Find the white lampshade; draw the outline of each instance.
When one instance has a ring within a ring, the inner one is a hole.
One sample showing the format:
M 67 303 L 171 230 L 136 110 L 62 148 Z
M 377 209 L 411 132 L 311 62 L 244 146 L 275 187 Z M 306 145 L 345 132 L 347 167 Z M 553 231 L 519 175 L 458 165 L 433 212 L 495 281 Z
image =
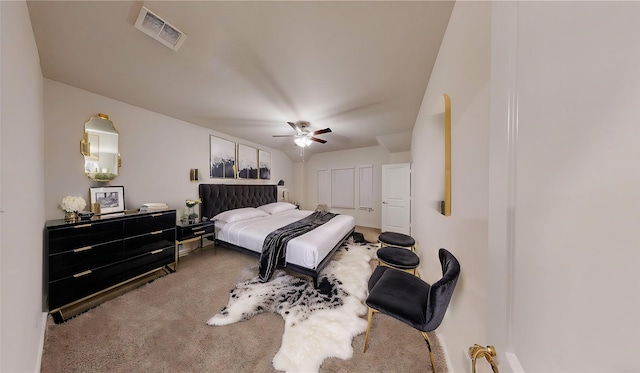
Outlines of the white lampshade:
M 305 147 L 309 146 L 311 144 L 311 140 L 310 138 L 305 136 L 300 136 L 302 137 L 299 137 L 294 140 L 296 144 L 297 145 L 304 148 Z

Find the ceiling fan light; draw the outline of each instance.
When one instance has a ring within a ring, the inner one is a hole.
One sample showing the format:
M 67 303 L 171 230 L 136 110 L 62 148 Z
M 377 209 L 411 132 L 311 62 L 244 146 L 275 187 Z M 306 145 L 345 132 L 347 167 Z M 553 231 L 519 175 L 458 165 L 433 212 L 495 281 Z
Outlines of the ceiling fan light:
M 294 140 L 296 144 L 297 145 L 304 148 L 305 147 L 309 146 L 311 143 L 311 139 L 305 136 L 301 136 L 303 137 L 299 137 Z

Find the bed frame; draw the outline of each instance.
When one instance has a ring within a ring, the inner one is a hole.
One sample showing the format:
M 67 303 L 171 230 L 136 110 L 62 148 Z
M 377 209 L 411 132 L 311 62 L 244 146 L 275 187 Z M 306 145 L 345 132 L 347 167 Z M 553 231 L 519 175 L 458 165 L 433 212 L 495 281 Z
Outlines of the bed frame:
M 210 219 L 221 212 L 233 209 L 248 207 L 256 207 L 270 203 L 277 202 L 277 185 L 256 185 L 226 184 L 199 184 L 199 195 L 202 202 L 200 206 L 200 211 L 203 218 Z M 309 276 L 313 279 L 314 287 L 317 287 L 317 283 L 318 275 L 331 260 L 337 250 L 345 240 L 353 234 L 354 229 L 351 229 L 325 257 L 314 270 L 294 264 L 287 263 L 285 269 L 304 275 Z M 226 242 L 220 241 L 216 239 L 216 244 L 220 243 L 227 247 L 259 257 L 260 253 Z

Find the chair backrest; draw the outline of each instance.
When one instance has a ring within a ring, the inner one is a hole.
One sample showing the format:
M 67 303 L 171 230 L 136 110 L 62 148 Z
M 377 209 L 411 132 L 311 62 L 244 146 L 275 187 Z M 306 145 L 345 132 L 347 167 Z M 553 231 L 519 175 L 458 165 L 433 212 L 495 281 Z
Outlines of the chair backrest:
M 443 274 L 442 278 L 432 285 L 429 291 L 429 296 L 427 301 L 426 314 L 426 322 L 424 328 L 420 328 L 426 331 L 430 331 L 434 330 L 440 325 L 445 314 L 454 291 L 460 272 L 460 265 L 458 261 L 450 252 L 442 248 L 439 251 L 439 261 L 440 259 Z

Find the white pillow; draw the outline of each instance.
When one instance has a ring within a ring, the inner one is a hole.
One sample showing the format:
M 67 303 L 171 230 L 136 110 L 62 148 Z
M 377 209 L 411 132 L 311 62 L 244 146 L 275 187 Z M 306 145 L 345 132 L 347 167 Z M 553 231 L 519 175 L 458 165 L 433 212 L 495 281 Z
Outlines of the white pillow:
M 291 210 L 296 208 L 296 206 L 290 203 L 284 202 L 276 202 L 257 207 L 257 209 L 261 210 L 267 213 L 272 215 L 281 212 Z
M 268 216 L 269 215 L 265 212 L 252 207 L 246 207 L 248 208 L 243 208 L 228 210 L 223 212 L 216 215 L 213 219 L 223 221 L 228 223 L 260 217 Z

